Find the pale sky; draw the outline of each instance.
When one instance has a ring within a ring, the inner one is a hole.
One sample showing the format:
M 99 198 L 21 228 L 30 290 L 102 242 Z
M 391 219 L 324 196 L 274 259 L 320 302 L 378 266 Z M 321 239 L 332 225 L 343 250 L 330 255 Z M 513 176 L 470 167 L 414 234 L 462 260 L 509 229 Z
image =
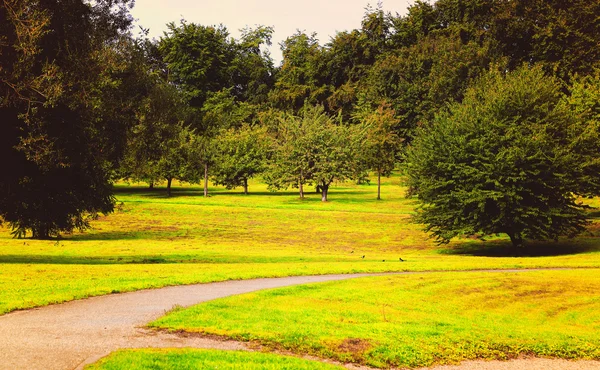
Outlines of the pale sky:
M 273 26 L 275 31 L 272 42 L 271 54 L 277 66 L 281 59 L 279 43 L 293 34 L 299 29 L 308 33 L 316 32 L 321 45 L 327 43 L 336 32 L 359 28 L 367 3 L 376 6 L 378 0 L 300 0 L 296 1 L 284 0 L 216 0 L 212 1 L 202 0 L 136 0 L 136 4 L 131 13 L 139 25 L 150 29 L 150 38 L 159 38 L 166 29 L 166 23 L 173 22 L 178 23 L 182 19 L 203 25 L 224 24 L 234 38 L 240 37 L 238 30 L 248 26 L 253 27 L 257 25 Z M 383 5 L 384 10 L 405 15 L 408 6 L 414 2 L 410 0 L 384 0 Z

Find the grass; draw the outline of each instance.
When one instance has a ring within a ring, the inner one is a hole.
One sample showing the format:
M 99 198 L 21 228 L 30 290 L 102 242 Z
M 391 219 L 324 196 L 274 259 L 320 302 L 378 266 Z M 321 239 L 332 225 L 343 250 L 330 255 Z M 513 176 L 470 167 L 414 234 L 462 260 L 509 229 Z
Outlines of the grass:
M 577 270 L 573 271 L 543 271 L 512 273 L 459 272 L 403 275 L 365 278 L 276 289 L 216 300 L 187 309 L 173 312 L 151 324 L 153 327 L 204 333 L 260 342 L 265 346 L 380 367 L 414 367 L 458 362 L 467 359 L 505 359 L 528 355 L 574 359 L 600 359 L 600 295 L 600 273 L 596 270 Z
M 112 370 L 125 369 L 129 370 L 144 369 L 164 369 L 183 370 L 187 369 L 252 370 L 286 369 L 293 370 L 328 370 L 343 369 L 342 367 L 285 356 L 279 356 L 270 354 L 250 352 L 182 349 L 172 349 L 168 350 L 156 349 L 145 349 L 143 350 L 124 350 L 118 351 L 92 365 L 86 367 L 87 370 Z
M 118 206 L 116 212 L 94 221 L 92 230 L 65 236 L 61 240 L 41 241 L 26 239 L 12 239 L 6 225 L 0 231 L 0 313 L 92 296 L 172 285 L 265 277 L 335 273 L 541 267 L 600 267 L 600 246 L 598 229 L 594 226 L 589 235 L 556 243 L 540 243 L 531 256 L 513 256 L 505 237 L 485 243 L 471 239 L 458 240 L 448 246 L 438 247 L 421 231 L 421 227 L 408 222 L 415 207 L 413 201 L 405 199 L 398 176 L 384 181 L 381 201 L 376 200 L 376 185 L 339 184 L 331 190 L 330 202 L 322 203 L 318 194 L 310 193 L 305 201 L 299 200 L 296 191 L 269 193 L 265 185 L 255 181 L 250 184 L 250 196 L 244 196 L 240 191 L 211 188 L 211 198 L 203 198 L 201 188 L 192 186 L 176 186 L 172 197 L 166 197 L 164 189 L 150 190 L 141 186 L 121 184 L 116 187 Z

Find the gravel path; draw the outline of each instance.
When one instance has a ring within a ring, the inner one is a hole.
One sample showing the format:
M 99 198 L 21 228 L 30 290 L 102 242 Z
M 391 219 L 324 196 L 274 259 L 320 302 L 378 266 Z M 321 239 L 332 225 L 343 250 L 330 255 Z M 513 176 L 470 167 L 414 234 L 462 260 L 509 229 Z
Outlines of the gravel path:
M 23 311 L 18 311 L 0 316 L 0 369 L 5 370 L 23 369 L 58 370 L 83 368 L 85 364 L 91 363 L 119 348 L 172 347 L 188 347 L 239 350 L 250 350 L 246 344 L 230 341 L 222 341 L 194 336 L 182 336 L 145 330 L 144 325 L 161 316 L 176 305 L 185 307 L 218 298 L 260 290 L 294 285 L 380 275 L 384 274 L 345 274 L 341 275 L 303 276 L 235 281 L 171 287 L 96 297 Z M 534 359 L 523 362 L 484 362 L 466 363 L 460 367 L 439 367 L 435 370 L 479 369 L 483 370 L 530 369 L 600 369 L 600 362 L 590 362 L 589 368 L 584 362 L 570 363 L 553 360 Z M 542 367 L 531 367 L 538 361 L 545 361 Z M 580 367 L 567 368 L 565 364 L 573 364 Z M 514 272 L 524 270 L 510 270 Z

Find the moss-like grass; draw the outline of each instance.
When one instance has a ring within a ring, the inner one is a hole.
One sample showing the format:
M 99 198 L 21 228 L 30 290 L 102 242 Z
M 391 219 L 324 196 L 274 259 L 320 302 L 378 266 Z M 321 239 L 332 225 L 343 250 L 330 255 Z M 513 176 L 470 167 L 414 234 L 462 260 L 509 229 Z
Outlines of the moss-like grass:
M 114 370 L 161 369 L 166 370 L 170 369 L 177 370 L 193 369 L 246 370 L 278 370 L 282 369 L 297 370 L 329 370 L 344 369 L 343 367 L 286 356 L 281 356 L 262 353 L 235 351 L 200 350 L 194 349 L 145 349 L 143 350 L 124 350 L 118 351 L 92 365 L 86 366 L 86 370 Z
M 211 198 L 203 198 L 201 187 L 178 185 L 169 199 L 162 188 L 150 190 L 142 186 L 120 184 L 116 188 L 118 203 L 116 212 L 92 222 L 93 230 L 64 236 L 61 240 L 41 241 L 26 239 L 12 239 L 6 225 L 0 229 L 0 313 L 97 295 L 173 285 L 262 277 L 336 273 L 540 267 L 600 267 L 600 240 L 595 225 L 589 235 L 556 243 L 538 243 L 529 255 L 516 257 L 504 237 L 484 243 L 474 239 L 457 240 L 448 246 L 437 247 L 421 230 L 421 226 L 408 222 L 414 210 L 414 201 L 405 199 L 398 176 L 385 180 L 382 189 L 382 201 L 376 201 L 376 185 L 339 184 L 332 188 L 328 203 L 322 203 L 318 194 L 308 192 L 306 200 L 299 200 L 296 191 L 269 193 L 265 185 L 256 180 L 250 184 L 250 195 L 245 196 L 238 190 L 228 191 L 222 188 L 211 188 Z
M 268 346 L 345 361 L 352 361 L 378 367 L 403 366 L 414 367 L 455 362 L 468 359 L 506 359 L 526 355 L 575 359 L 600 359 L 600 295 L 600 270 L 578 270 L 574 271 L 496 272 L 472 272 L 417 274 L 365 278 L 276 289 L 216 300 L 187 309 L 174 311 L 150 325 L 154 327 L 220 335 L 242 340 L 254 340 Z

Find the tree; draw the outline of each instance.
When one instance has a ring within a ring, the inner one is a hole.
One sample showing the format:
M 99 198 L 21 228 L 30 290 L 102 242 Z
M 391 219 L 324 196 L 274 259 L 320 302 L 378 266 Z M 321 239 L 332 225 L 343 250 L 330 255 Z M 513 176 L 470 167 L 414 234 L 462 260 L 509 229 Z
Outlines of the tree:
M 263 171 L 265 166 L 267 153 L 269 146 L 268 139 L 265 128 L 244 124 L 241 128 L 224 130 L 219 134 L 216 146 L 217 152 L 215 163 L 215 172 L 213 176 L 215 184 L 223 185 L 230 189 L 240 186 L 244 188 L 244 194 L 248 195 L 248 180 L 252 178 Z
M 288 188 L 290 186 L 299 188 L 299 197 L 304 200 L 304 186 L 312 182 L 312 170 L 315 166 L 311 155 L 314 144 L 311 140 L 311 133 L 327 125 L 329 118 L 319 110 L 305 108 L 302 117 L 290 114 L 280 114 L 278 118 L 278 125 L 272 154 L 264 178 L 271 190 Z
M 363 142 L 360 148 L 364 162 L 370 170 L 374 170 L 378 177 L 377 184 L 378 188 L 377 193 L 377 200 L 381 200 L 381 176 L 390 176 L 395 166 L 399 152 L 401 148 L 402 140 L 393 130 L 397 127 L 398 121 L 395 117 L 395 113 L 387 104 L 383 104 L 375 111 L 369 111 L 359 114 L 357 118 L 361 121 L 365 127 Z
M 173 86 L 164 81 L 160 76 L 154 79 L 147 95 L 141 100 L 137 112 L 137 121 L 130 131 L 127 149 L 122 166 L 122 170 L 124 177 L 140 181 L 147 181 L 151 187 L 157 182 L 163 179 L 167 180 L 167 191 L 170 196 L 170 185 L 173 178 L 179 178 L 183 175 L 173 167 L 175 163 L 182 164 L 182 155 L 177 153 L 181 152 L 182 142 L 185 129 L 183 125 L 187 115 L 186 106 L 180 92 Z
M 2 0 L 0 8 L 0 115 L 4 130 L 0 140 L 0 155 L 9 168 L 4 168 L 0 183 L 0 217 L 10 225 L 17 236 L 24 236 L 29 229 L 35 238 L 45 238 L 87 227 L 89 218 L 100 212 L 107 213 L 112 211 L 114 203 L 111 184 L 113 162 L 122 155 L 126 125 L 134 115 L 133 106 L 127 101 L 116 99 L 127 86 L 125 80 L 135 72 L 130 70 L 127 52 L 120 47 L 128 42 L 128 31 L 132 20 L 128 13 L 128 6 L 133 2 L 126 0 L 99 0 L 92 3 L 80 0 L 56 1 L 42 1 Z
M 568 95 L 564 102 L 568 108 L 572 110 L 576 118 L 581 126 L 576 130 L 570 132 L 571 137 L 570 150 L 581 157 L 577 164 L 581 179 L 578 183 L 581 187 L 576 193 L 587 196 L 596 196 L 600 195 L 600 78 L 600 70 L 596 70 L 593 74 L 582 76 L 577 75 L 574 79 Z
M 420 204 L 416 221 L 423 223 L 428 231 L 441 243 L 446 243 L 455 236 L 481 233 L 485 235 L 506 233 L 515 247 L 523 246 L 523 239 L 557 239 L 560 235 L 573 236 L 585 229 L 586 219 L 582 205 L 577 202 L 576 196 L 585 180 L 577 168 L 582 156 L 571 151 L 573 133 L 581 132 L 581 126 L 566 105 L 561 103 L 560 83 L 554 78 L 544 75 L 540 67 L 531 68 L 523 67 L 505 75 L 493 70 L 467 91 L 462 104 L 456 103 L 435 117 L 431 124 L 421 128 L 413 145 L 408 151 L 407 183 Z

